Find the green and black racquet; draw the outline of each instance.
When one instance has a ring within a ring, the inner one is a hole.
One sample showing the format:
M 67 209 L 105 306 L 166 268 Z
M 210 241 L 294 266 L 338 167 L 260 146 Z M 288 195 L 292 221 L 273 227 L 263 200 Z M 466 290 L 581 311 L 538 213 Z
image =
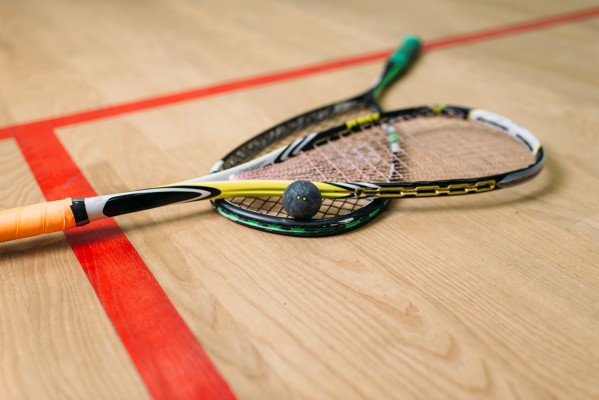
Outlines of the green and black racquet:
M 391 55 L 372 87 L 364 93 L 354 97 L 312 110 L 287 120 L 261 133 L 242 144 L 228 154 L 212 168 L 212 173 L 233 167 L 261 156 L 283 146 L 291 144 L 312 133 L 322 131 L 348 121 L 376 112 L 382 111 L 379 101 L 383 92 L 387 88 L 407 71 L 419 54 L 421 42 L 416 36 L 407 35 L 397 50 Z M 238 223 L 262 230 L 300 236 L 323 236 L 351 230 L 363 225 L 375 218 L 388 203 L 386 199 L 355 199 L 325 199 L 318 213 L 311 220 L 300 220 L 291 218 L 285 210 L 279 196 L 267 197 L 238 197 L 213 201 L 214 208 L 222 215 Z

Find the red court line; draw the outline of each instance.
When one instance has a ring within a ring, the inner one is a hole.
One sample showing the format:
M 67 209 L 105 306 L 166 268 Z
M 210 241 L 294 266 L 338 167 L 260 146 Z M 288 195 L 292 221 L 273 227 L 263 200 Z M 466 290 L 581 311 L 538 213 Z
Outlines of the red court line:
M 489 39 L 499 38 L 504 36 L 513 35 L 529 31 L 534 31 L 576 21 L 593 18 L 599 16 L 599 7 L 580 10 L 574 12 L 551 16 L 531 21 L 513 24 L 491 29 L 448 37 L 443 39 L 438 39 L 424 45 L 425 50 L 431 50 L 439 48 L 445 48 L 457 45 L 461 45 L 473 42 L 478 42 Z
M 184 398 L 211 398 L 230 399 L 234 396 L 141 258 L 113 219 L 96 223 L 90 228 L 86 227 L 66 232 L 68 240 L 137 369 L 153 397 L 159 399 Z M 382 51 L 224 83 L 62 116 L 7 127 L 0 129 L 0 138 L 15 137 L 46 199 L 52 200 L 70 196 L 95 196 L 95 192 L 53 132 L 55 128 L 98 120 L 215 95 L 303 77 L 380 60 L 388 56 L 389 51 Z M 531 31 L 599 16 L 599 7 L 571 13 L 427 42 L 423 48 L 428 51 Z
M 302 78 L 313 75 L 382 60 L 390 54 L 391 50 L 384 50 L 316 64 L 222 83 L 194 89 L 123 103 L 97 109 L 80 112 L 8 127 L 0 130 L 0 139 L 4 135 L 9 136 L 16 130 L 24 130 L 28 131 L 34 126 L 41 125 L 55 128 L 93 121 L 193 100 L 259 86 Z M 423 45 L 424 51 L 430 51 L 518 34 L 530 31 L 534 31 L 576 21 L 593 18 L 599 16 L 599 6 L 569 13 L 562 14 L 485 30 L 474 32 L 428 41 Z
M 149 270 L 140 256 L 123 232 L 113 219 L 98 221 L 92 229 L 66 231 L 66 236 L 113 325 L 153 398 L 158 399 L 234 399 L 235 397 L 193 334 Z
M 113 325 L 152 396 L 156 399 L 234 399 L 232 393 L 182 318 L 149 270 L 139 254 L 113 219 L 95 222 L 92 227 L 85 227 L 65 232 L 67 239 Z M 56 200 L 68 197 L 74 193 L 82 197 L 96 196 L 96 193 L 72 159 L 52 129 L 37 129 L 34 134 L 18 133 L 15 138 L 34 176 L 47 200 Z

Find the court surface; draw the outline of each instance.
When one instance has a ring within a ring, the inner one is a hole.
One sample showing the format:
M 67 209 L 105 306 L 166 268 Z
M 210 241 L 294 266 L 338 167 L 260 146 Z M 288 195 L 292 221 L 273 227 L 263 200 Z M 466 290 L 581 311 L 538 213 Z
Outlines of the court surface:
M 309 109 L 360 93 L 370 85 L 388 54 L 408 32 L 424 38 L 424 53 L 412 70 L 382 99 L 385 110 L 437 102 L 487 108 L 517 121 L 539 135 L 549 155 L 545 170 L 534 181 L 513 189 L 476 196 L 398 200 L 370 225 L 344 235 L 317 239 L 290 238 L 249 229 L 220 217 L 207 202 L 178 205 L 120 217 L 76 230 L 0 245 L 0 398 L 186 399 L 413 399 L 482 398 L 513 399 L 599 399 L 599 74 L 599 10 L 595 1 L 488 1 L 360 1 L 96 2 L 5 0 L 0 3 L 0 203 L 1 209 L 63 198 L 120 192 L 200 176 L 233 147 L 277 122 Z

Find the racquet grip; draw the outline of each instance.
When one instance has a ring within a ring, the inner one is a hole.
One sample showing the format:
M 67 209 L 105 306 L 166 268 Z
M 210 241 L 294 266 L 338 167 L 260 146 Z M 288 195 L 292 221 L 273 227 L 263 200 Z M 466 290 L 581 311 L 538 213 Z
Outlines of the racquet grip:
M 76 221 L 71 206 L 72 202 L 70 198 L 66 199 L 43 203 L 0 211 L 0 242 L 3 242 L 48 233 L 61 231 L 76 226 Z

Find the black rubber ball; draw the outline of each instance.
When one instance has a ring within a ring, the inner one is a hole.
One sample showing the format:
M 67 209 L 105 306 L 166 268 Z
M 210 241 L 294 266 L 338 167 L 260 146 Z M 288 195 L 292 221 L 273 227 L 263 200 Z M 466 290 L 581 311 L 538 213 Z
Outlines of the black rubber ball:
M 303 180 L 299 180 L 290 184 L 286 189 L 283 195 L 283 206 L 290 217 L 297 219 L 311 219 L 320 209 L 322 202 L 322 197 L 317 187 L 311 182 Z

